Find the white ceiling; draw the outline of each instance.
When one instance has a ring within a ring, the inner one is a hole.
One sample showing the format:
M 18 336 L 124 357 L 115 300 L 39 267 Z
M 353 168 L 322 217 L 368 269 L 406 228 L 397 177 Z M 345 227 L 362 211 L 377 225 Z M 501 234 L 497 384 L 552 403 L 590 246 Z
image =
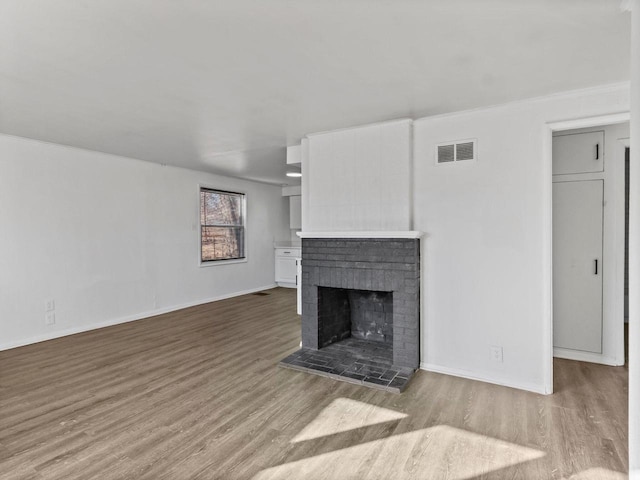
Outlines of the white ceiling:
M 294 183 L 285 177 L 285 146 L 296 144 L 307 133 L 403 117 L 419 117 L 629 79 L 630 16 L 621 12 L 618 0 L 55 0 L 0 0 L 0 132 L 157 162 L 238 176 L 277 184 Z

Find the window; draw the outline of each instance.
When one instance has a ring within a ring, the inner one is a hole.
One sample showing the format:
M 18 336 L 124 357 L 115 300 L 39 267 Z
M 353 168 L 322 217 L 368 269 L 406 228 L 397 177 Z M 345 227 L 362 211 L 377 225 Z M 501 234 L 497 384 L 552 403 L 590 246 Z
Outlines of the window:
M 244 194 L 200 188 L 200 220 L 201 242 L 201 262 L 209 262 L 245 258 L 245 226 L 244 222 L 245 198 Z

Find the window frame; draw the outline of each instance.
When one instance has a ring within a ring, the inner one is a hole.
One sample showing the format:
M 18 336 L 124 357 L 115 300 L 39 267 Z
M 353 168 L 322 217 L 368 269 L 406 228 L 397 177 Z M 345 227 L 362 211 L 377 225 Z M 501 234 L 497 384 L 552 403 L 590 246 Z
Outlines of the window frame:
M 214 186 L 203 184 L 199 184 L 197 198 L 197 224 L 198 240 L 198 262 L 200 267 L 207 267 L 219 265 L 224 265 L 238 263 L 245 263 L 248 261 L 247 228 L 247 199 L 248 195 L 244 192 L 240 191 L 232 191 L 218 188 Z M 202 232 L 203 226 L 201 222 L 201 197 L 203 189 L 219 193 L 237 195 L 241 196 L 242 200 L 242 211 L 244 238 L 244 256 L 237 258 L 207 260 L 203 260 L 202 253 Z

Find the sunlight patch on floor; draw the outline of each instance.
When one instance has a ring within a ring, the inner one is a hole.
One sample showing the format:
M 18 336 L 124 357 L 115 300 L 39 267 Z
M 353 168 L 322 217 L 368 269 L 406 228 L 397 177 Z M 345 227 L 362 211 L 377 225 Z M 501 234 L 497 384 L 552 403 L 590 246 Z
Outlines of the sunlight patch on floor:
M 408 415 L 399 412 L 358 401 L 346 398 L 337 398 L 321 411 L 319 415 L 300 432 L 291 442 L 294 443 L 313 439 L 377 424 L 402 419 Z
M 469 479 L 485 473 L 543 457 L 544 452 L 444 425 L 429 428 L 396 435 L 265 469 L 254 476 L 252 480 L 287 479 L 298 478 L 308 480 L 335 479 L 345 480 L 350 479 L 359 480 L 368 476 L 372 478 L 391 478 L 395 480 L 414 479 Z
M 627 474 L 602 468 L 593 468 L 583 471 L 569 477 L 568 480 L 626 480 L 629 478 Z

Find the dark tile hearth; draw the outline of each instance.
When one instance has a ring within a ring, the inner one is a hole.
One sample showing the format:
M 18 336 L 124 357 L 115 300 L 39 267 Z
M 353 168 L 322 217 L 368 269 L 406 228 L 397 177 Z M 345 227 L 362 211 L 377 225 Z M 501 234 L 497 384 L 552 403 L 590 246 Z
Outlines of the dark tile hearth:
M 393 365 L 393 354 L 391 345 L 378 342 L 372 342 L 351 337 L 318 350 L 307 348 L 302 348 L 282 360 L 280 366 L 354 383 L 398 393 L 405 389 L 414 373 L 414 369 L 409 367 L 399 367 Z

